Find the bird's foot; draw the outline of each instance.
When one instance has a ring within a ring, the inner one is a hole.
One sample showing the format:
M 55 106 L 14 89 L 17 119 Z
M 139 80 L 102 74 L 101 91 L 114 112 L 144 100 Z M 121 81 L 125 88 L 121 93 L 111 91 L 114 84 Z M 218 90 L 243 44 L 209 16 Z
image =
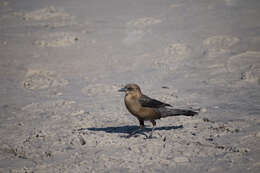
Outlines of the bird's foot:
M 138 136 L 138 134 L 144 135 L 146 137 L 144 138 L 149 138 L 149 136 L 143 132 L 135 132 L 137 133 L 132 133 L 124 137 L 128 138 L 133 137 L 134 135 L 134 137 Z
M 150 135 L 145 138 L 146 139 L 155 139 L 157 137 L 151 136 Z
M 149 136 L 147 136 L 147 134 L 145 139 L 152 139 L 157 138 L 151 135 L 153 134 L 149 134 Z
M 125 137 L 128 138 L 129 138 L 135 135 L 136 134 L 130 134 Z

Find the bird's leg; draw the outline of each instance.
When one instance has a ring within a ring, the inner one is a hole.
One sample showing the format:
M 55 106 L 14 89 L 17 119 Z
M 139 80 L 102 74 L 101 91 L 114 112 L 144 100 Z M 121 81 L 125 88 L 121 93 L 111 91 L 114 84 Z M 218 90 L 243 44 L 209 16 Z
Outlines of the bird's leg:
M 149 138 L 152 138 L 152 135 L 156 125 L 156 121 L 155 120 L 151 120 L 151 122 L 153 126 L 149 136 Z
M 128 138 L 130 138 L 131 137 L 139 131 L 144 129 L 144 121 L 143 120 L 139 120 L 140 126 L 138 129 L 130 133 L 127 137 Z

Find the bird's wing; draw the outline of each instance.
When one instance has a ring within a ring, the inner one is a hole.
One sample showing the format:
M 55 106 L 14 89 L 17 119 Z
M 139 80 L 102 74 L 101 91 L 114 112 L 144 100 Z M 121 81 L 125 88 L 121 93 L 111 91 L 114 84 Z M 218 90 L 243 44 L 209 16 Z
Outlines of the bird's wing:
M 147 107 L 158 108 L 167 106 L 171 106 L 170 104 L 164 103 L 160 101 L 153 99 L 145 95 L 142 95 L 138 100 L 141 104 L 143 107 Z

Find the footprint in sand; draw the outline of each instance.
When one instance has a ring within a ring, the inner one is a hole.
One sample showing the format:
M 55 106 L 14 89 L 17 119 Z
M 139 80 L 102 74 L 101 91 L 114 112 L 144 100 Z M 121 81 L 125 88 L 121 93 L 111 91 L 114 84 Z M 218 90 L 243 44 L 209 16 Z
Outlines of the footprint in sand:
M 260 52 L 252 51 L 248 51 L 243 53 L 230 57 L 227 64 L 228 71 L 236 74 L 238 79 L 240 78 L 243 81 L 251 82 L 260 84 Z
M 185 58 L 190 57 L 192 51 L 190 47 L 185 44 L 177 43 L 171 43 L 173 44 L 169 44 L 164 50 L 163 55 L 159 58 L 155 60 L 155 64 L 159 66 L 159 67 L 163 69 L 174 70 L 177 68 L 178 64 L 178 63 L 182 62 Z
M 62 19 L 66 19 L 72 17 L 62 9 L 58 9 L 52 6 L 49 7 L 40 9 L 38 9 L 30 12 L 26 12 L 18 13 L 16 14 L 21 17 L 25 20 L 27 21 L 30 20 L 39 21 L 52 19 L 57 18 Z
M 150 26 L 160 23 L 161 23 L 161 20 L 159 19 L 154 18 L 150 17 L 142 17 L 144 18 L 140 18 L 132 20 L 126 23 L 127 29 L 126 33 L 126 37 L 123 39 L 123 43 L 127 45 L 131 45 L 137 42 L 142 39 L 142 38 L 145 34 L 145 29 Z
M 191 54 L 191 50 L 188 46 L 184 44 L 176 43 L 177 44 L 173 43 L 175 44 L 169 44 L 165 49 L 165 54 L 170 56 L 173 57 L 178 58 L 176 59 L 181 59 L 190 55 Z
M 60 87 L 64 86 L 68 84 L 68 81 L 59 77 L 53 72 L 42 70 L 29 70 L 26 75 L 25 79 L 23 82 L 23 84 L 24 88 L 32 90 L 40 90 L 52 88 Z
M 51 6 L 46 8 L 37 9 L 33 11 L 14 12 L 13 15 L 21 18 L 26 21 L 26 24 L 35 25 L 33 26 L 37 25 L 51 28 L 55 28 L 67 26 L 74 24 L 76 24 L 73 16 L 63 10 L 64 9 L 53 7 L 55 6 Z
M 143 35 L 144 37 L 144 32 L 141 30 L 135 30 L 127 32 L 127 36 L 124 38 L 123 43 L 127 45 L 131 45 L 137 42 L 142 39 Z
M 64 112 L 68 112 L 69 109 L 72 114 L 72 112 L 74 107 L 76 107 L 76 103 L 75 101 L 63 100 L 57 100 L 53 101 L 49 101 L 41 103 L 32 103 L 23 107 L 22 110 L 22 111 L 26 111 L 31 113 L 34 114 L 40 114 L 44 112 L 47 114 L 49 112 L 55 112 L 57 115 L 57 113 L 64 114 Z
M 240 39 L 236 37 L 221 35 L 217 35 L 219 36 L 213 36 L 208 38 L 203 41 L 203 46 L 205 50 L 207 56 L 210 57 L 215 57 L 223 55 L 230 54 L 231 52 L 232 46 L 237 45 L 235 44 L 239 43 Z
M 36 45 L 40 47 L 66 47 L 76 43 L 78 41 L 78 37 L 73 34 L 69 33 L 57 32 L 58 33 L 53 33 L 49 35 L 43 37 L 47 38 L 48 39 L 40 40 L 36 40 L 34 43 L 34 45 Z

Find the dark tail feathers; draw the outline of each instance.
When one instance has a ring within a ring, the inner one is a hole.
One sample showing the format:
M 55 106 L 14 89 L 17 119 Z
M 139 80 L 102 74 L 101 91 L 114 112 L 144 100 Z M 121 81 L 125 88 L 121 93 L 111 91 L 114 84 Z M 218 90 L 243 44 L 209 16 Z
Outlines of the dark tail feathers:
M 180 109 L 174 109 L 164 108 L 160 108 L 159 111 L 160 113 L 162 118 L 170 116 L 182 116 L 180 115 L 189 116 L 193 116 L 199 113 L 192 110 Z

